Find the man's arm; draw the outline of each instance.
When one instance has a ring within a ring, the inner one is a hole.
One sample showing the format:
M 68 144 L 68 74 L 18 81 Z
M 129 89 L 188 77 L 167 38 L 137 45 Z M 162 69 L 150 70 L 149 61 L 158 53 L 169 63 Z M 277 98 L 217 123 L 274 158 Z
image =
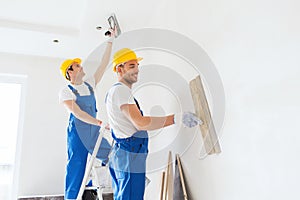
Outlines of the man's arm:
M 108 41 L 110 42 L 107 42 L 107 45 L 101 61 L 101 62 L 94 75 L 95 81 L 96 86 L 100 81 L 103 76 L 104 73 L 106 68 L 109 63 L 111 53 L 112 49 L 112 41 Z
M 154 130 L 158 129 L 174 124 L 174 115 L 172 115 L 161 117 L 142 116 L 140 111 L 136 105 L 137 104 L 125 104 L 120 107 L 125 116 L 127 117 L 138 130 Z
M 64 106 L 77 118 L 87 123 L 100 126 L 102 123 L 102 121 L 95 118 L 90 115 L 82 110 L 80 108 L 77 103 L 73 100 L 67 100 L 63 101 Z

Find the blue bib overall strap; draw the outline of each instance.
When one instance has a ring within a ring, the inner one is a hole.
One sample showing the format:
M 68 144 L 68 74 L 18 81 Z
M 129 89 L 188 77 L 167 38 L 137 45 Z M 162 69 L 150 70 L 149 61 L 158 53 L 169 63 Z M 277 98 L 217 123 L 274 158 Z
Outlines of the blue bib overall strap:
M 67 144 L 68 148 L 68 161 L 66 171 L 65 199 L 76 199 L 82 182 L 85 171 L 88 153 L 92 153 L 94 147 L 98 137 L 100 128 L 101 127 L 90 124 L 88 124 L 78 119 L 71 113 L 69 120 Z M 80 108 L 82 110 L 94 117 L 96 117 L 96 101 L 93 89 L 88 83 L 84 82 L 89 89 L 91 95 L 80 96 L 77 90 L 70 85 L 67 85 L 76 97 L 76 103 Z M 97 153 L 97 157 L 104 162 L 104 163 L 108 161 L 108 155 L 110 151 L 111 147 L 107 140 L 103 138 L 98 152 Z
M 144 195 L 145 187 L 146 160 L 148 152 L 148 135 L 147 131 L 139 131 L 135 133 L 130 137 L 126 138 L 117 138 L 112 129 L 112 136 L 115 141 L 115 145 L 113 147 L 110 155 L 109 168 L 112 178 L 113 182 L 114 198 L 116 200 L 142 200 Z M 140 109 L 137 101 L 134 99 L 139 109 Z M 113 86 L 121 85 L 118 83 Z M 140 110 L 142 114 L 143 115 L 142 111 Z

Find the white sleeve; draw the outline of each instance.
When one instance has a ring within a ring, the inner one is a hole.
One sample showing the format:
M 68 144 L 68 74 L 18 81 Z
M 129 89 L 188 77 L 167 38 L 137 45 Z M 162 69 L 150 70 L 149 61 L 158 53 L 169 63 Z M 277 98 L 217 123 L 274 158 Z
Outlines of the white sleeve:
M 76 100 L 76 97 L 68 87 L 66 87 L 62 89 L 59 93 L 59 103 L 62 103 L 63 101 L 70 100 Z
M 116 106 L 119 108 L 123 105 L 126 104 L 135 104 L 134 98 L 132 94 L 130 89 L 125 86 L 117 86 L 115 90 L 114 97 L 113 95 L 113 100 Z

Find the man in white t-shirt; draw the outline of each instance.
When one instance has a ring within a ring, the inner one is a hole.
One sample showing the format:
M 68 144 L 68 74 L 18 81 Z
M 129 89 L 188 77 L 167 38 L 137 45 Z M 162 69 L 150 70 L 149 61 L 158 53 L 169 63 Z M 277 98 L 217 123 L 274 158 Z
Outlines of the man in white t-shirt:
M 143 114 L 139 107 L 138 103 L 132 94 L 131 88 L 134 83 L 137 82 L 139 70 L 139 62 L 143 59 L 136 56 L 135 52 L 125 47 L 114 54 L 113 63 L 113 71 L 117 72 L 118 82 L 108 91 L 106 98 L 106 105 L 109 122 L 112 132 L 112 136 L 115 142 L 110 155 L 109 164 L 110 172 L 113 180 L 114 198 L 116 200 L 142 200 L 144 195 L 145 184 L 146 159 L 148 151 L 148 135 L 147 130 L 154 130 L 174 124 L 180 118 L 182 118 L 182 123 L 188 127 L 193 127 L 201 123 L 201 120 L 196 117 L 194 113 L 186 112 L 182 115 L 170 115 L 162 117 L 143 116 Z
M 99 134 L 100 126 L 102 125 L 102 121 L 96 118 L 97 109 L 96 108 L 96 101 L 94 93 L 96 87 L 102 77 L 109 62 L 112 48 L 112 40 L 114 37 L 114 33 L 111 29 L 111 38 L 108 42 L 100 64 L 93 76 L 83 81 L 85 74 L 83 67 L 81 65 L 81 59 L 78 58 L 65 60 L 62 64 L 60 68 L 63 77 L 69 81 L 69 85 L 62 89 L 59 94 L 59 101 L 66 107 L 70 114 L 69 122 L 67 130 L 67 138 L 68 160 L 66 168 L 65 187 L 65 199 L 76 199 L 84 176 L 88 153 L 92 153 Z M 111 147 L 107 140 L 104 137 L 100 145 L 100 149 L 97 153 L 97 157 L 101 160 L 103 164 L 106 164 Z

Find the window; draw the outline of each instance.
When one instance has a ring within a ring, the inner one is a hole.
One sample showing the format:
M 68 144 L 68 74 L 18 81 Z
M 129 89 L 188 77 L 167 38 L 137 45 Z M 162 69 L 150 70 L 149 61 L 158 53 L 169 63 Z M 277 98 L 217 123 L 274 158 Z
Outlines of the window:
M 18 169 L 19 164 L 18 163 L 19 159 L 20 139 L 22 127 L 23 117 L 24 97 L 24 93 L 25 83 L 26 77 L 22 76 L 8 75 L 4 75 L 0 74 L 0 91 L 1 95 L 0 102 L 0 120 L 1 124 L 0 129 L 0 189 L 0 199 L 16 199 L 16 189 Z

